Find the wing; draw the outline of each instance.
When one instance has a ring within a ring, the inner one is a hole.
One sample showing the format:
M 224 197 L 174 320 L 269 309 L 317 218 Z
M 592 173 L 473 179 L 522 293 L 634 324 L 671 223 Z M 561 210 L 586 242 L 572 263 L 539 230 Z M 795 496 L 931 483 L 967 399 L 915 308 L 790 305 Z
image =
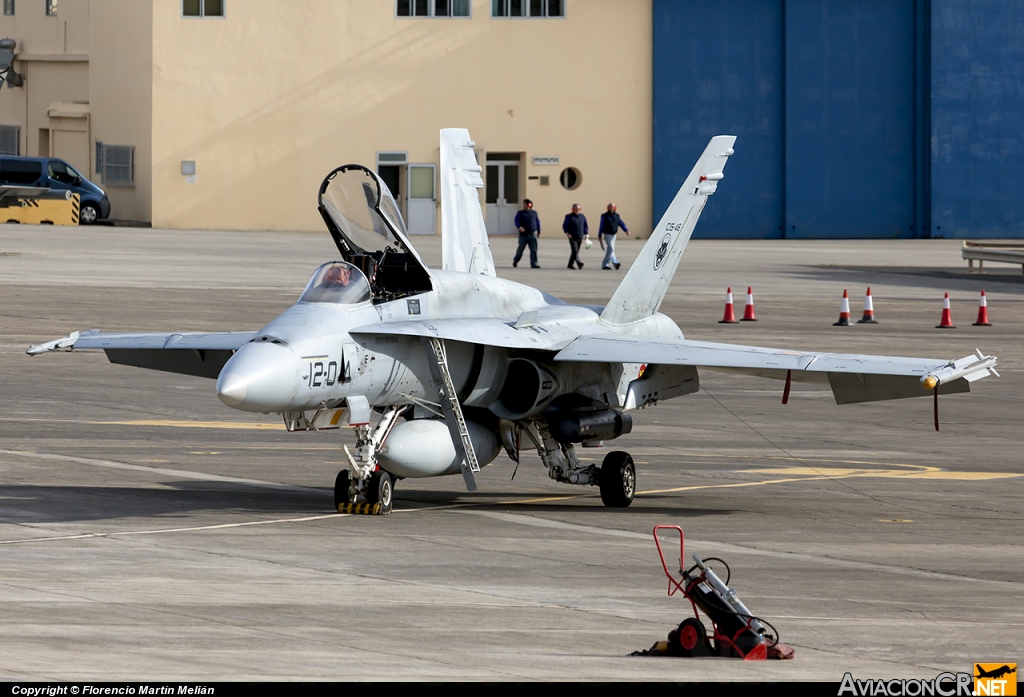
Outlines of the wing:
M 26 351 L 31 356 L 55 350 L 102 349 L 112 363 L 216 379 L 224 365 L 237 349 L 256 336 L 256 332 L 190 333 L 106 333 L 95 330 L 75 332 L 67 337 L 32 346 Z
M 467 129 L 452 128 L 440 130 L 441 228 L 442 234 L 442 269 L 492 276 L 496 276 L 477 190 L 484 186 L 474 152 L 474 144 Z
M 580 337 L 559 352 L 554 360 L 564 361 L 640 363 L 699 367 L 770 378 L 823 383 L 829 384 L 838 404 L 896 399 L 929 395 L 931 390 L 941 384 L 943 393 L 968 392 L 970 382 L 995 373 L 996 357 L 978 354 L 953 361 L 939 359 L 803 352 L 759 347 L 659 338 L 613 335 Z
M 527 349 L 557 351 L 567 346 L 579 335 L 575 332 L 563 331 L 556 327 L 533 325 L 516 327 L 516 323 L 494 318 L 474 318 L 470 319 L 440 319 L 390 322 L 369 325 L 350 330 L 351 335 L 392 335 L 434 338 L 512 349 Z

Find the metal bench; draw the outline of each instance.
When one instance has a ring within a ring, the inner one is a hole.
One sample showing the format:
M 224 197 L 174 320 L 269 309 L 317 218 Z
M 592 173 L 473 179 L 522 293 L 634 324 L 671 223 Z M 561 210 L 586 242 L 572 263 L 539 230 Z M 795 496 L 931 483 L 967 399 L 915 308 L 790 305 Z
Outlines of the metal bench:
M 1022 265 L 1022 274 L 1024 274 L 1024 242 L 1018 243 L 984 243 L 963 241 L 961 257 L 968 261 L 969 272 L 974 273 L 974 261 L 978 261 L 978 271 L 983 273 L 983 265 L 985 261 L 1002 263 L 1017 264 Z

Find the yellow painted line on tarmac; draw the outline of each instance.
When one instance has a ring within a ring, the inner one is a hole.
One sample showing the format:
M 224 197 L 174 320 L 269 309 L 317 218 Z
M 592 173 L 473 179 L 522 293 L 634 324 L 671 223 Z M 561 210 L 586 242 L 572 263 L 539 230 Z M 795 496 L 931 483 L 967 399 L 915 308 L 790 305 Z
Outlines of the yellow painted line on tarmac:
M 275 429 L 280 430 L 284 428 L 283 423 L 236 422 L 226 421 L 165 420 L 167 419 L 102 421 L 71 419 L 55 419 L 11 417 L 0 417 L 0 421 L 8 421 L 28 423 L 69 423 L 89 425 L 118 425 L 148 427 L 163 427 L 252 430 Z
M 543 503 L 593 497 L 598 494 L 577 494 L 575 495 L 556 496 L 550 497 L 545 497 L 530 499 L 509 501 L 498 505 L 517 505 L 537 503 Z
M 967 481 L 979 481 L 1019 477 L 1024 475 L 1012 473 L 944 471 L 939 468 L 914 465 L 895 465 L 918 468 L 912 471 L 902 470 L 885 470 L 795 467 L 790 468 L 768 469 L 740 470 L 741 473 L 776 474 L 783 478 L 709 485 L 693 485 L 663 489 L 639 491 L 635 495 L 640 496 L 701 490 L 751 487 L 786 483 L 867 477 Z M 579 494 L 574 495 L 538 498 L 510 501 L 508 505 L 544 503 L 597 496 L 594 494 Z
M 937 467 L 918 466 L 917 470 L 873 469 L 792 467 L 772 469 L 758 469 L 742 470 L 746 472 L 761 474 L 809 476 L 822 476 L 832 478 L 871 477 L 886 478 L 951 480 L 968 481 L 979 481 L 1011 478 L 1024 476 L 1016 473 L 953 471 L 943 470 Z
M 883 467 L 900 467 L 920 469 L 929 469 L 923 465 L 842 459 L 836 459 L 824 457 L 783 455 L 765 455 L 757 454 L 747 455 L 739 454 L 735 455 L 711 453 L 687 453 L 679 459 L 692 458 L 721 459 L 750 460 L 776 460 L 788 462 L 818 462 L 851 465 L 871 465 Z M 754 471 L 752 470 L 740 470 L 744 471 Z
M 637 496 L 656 494 L 708 489 L 731 488 L 747 487 L 790 482 L 809 481 L 816 479 L 826 480 L 833 477 L 819 476 L 821 477 L 807 477 L 776 479 L 747 482 L 739 482 L 726 484 L 704 485 L 695 485 L 666 489 L 639 491 L 635 492 Z M 511 501 L 507 504 L 526 504 L 550 502 L 582 498 L 594 497 L 599 494 L 578 494 L 564 496 L 548 497 Z
M 637 496 L 644 495 L 667 493 L 673 493 L 686 491 L 712 489 L 737 488 L 775 484 L 819 480 L 825 480 L 843 478 L 839 477 L 818 476 L 816 477 L 805 477 L 774 479 L 748 482 L 739 482 L 726 484 L 706 485 L 696 485 L 656 490 L 638 491 Z
M 272 424 L 266 423 L 244 422 L 210 421 L 164 420 L 127 420 L 125 421 L 83 421 L 79 423 L 94 425 L 116 425 L 146 427 L 202 428 L 207 429 L 250 430 L 264 430 L 268 429 L 283 430 L 283 424 L 277 423 Z

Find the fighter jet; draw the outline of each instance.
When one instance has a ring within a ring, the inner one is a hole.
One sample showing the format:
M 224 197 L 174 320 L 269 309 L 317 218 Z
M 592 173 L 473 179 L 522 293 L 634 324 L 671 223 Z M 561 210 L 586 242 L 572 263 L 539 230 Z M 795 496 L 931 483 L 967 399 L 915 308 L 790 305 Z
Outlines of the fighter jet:
M 577 444 L 615 439 L 631 433 L 633 410 L 698 391 L 702 368 L 786 380 L 786 394 L 792 381 L 829 384 L 838 404 L 924 396 L 969 391 L 969 383 L 995 372 L 996 357 L 979 354 L 955 360 L 819 353 L 692 341 L 659 309 L 702 211 L 721 181 L 736 138 L 724 135 L 712 138 L 649 239 L 606 306 L 573 305 L 529 286 L 497 278 L 480 205 L 481 173 L 467 129 L 441 130 L 442 269 L 429 269 L 414 249 L 394 198 L 375 171 L 355 163 L 336 168 L 324 178 L 318 193 L 319 210 L 341 256 L 318 267 L 295 304 L 258 331 L 217 333 L 111 333 L 83 331 L 27 349 L 33 355 L 55 350 L 102 349 L 113 363 L 216 379 L 216 393 L 225 404 L 241 411 L 280 414 L 288 431 L 311 431 L 345 427 L 354 429 L 355 447 L 343 446 L 343 466 L 334 483 L 334 502 L 339 511 L 390 513 L 395 480 L 461 474 L 469 491 L 476 490 L 475 474 L 504 451 L 518 463 L 522 444 L 536 450 L 551 479 L 571 485 L 597 486 L 606 507 L 629 507 L 636 489 L 636 469 L 627 451 L 609 452 L 599 467 L 579 461 Z

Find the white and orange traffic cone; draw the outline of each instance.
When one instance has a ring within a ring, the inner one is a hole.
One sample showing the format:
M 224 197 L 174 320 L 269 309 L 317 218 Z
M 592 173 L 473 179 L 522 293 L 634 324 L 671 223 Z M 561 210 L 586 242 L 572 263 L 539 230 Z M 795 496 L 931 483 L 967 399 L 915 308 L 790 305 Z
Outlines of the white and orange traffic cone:
M 879 323 L 874 318 L 873 301 L 870 287 L 868 287 L 866 293 L 862 319 L 857 321 L 858 324 L 863 323 L 875 324 Z
M 977 320 L 972 326 L 992 326 L 988 319 L 987 306 L 987 301 L 985 291 L 981 290 Z
M 726 301 L 723 318 L 719 323 L 739 323 L 735 316 L 733 298 L 731 287 L 727 288 Z
M 840 315 L 838 321 L 831 326 L 849 326 L 850 322 L 850 309 L 849 304 L 848 291 L 844 289 L 841 305 Z
M 955 328 L 951 319 L 951 306 L 948 292 L 946 292 L 944 296 L 942 316 L 941 315 L 940 325 L 937 325 L 936 328 Z
M 755 314 L 753 301 L 752 288 L 748 286 L 745 308 L 744 315 L 741 321 L 757 321 Z

